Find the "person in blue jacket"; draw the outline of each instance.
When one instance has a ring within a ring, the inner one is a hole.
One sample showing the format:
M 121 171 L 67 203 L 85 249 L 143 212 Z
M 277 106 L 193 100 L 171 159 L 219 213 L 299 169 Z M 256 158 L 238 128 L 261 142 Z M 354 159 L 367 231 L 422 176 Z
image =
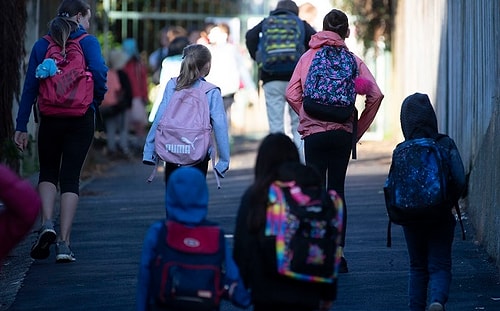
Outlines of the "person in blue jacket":
M 209 49 L 205 46 L 200 44 L 191 44 L 183 49 L 182 61 L 179 76 L 169 80 L 165 88 L 164 93 L 159 95 L 162 99 L 146 139 L 143 152 L 143 163 L 147 165 L 154 165 L 158 163 L 159 157 L 155 149 L 155 143 L 157 128 L 166 110 L 175 91 L 194 87 L 198 87 L 201 82 L 210 73 L 212 56 Z M 210 122 L 212 126 L 215 140 L 215 146 L 211 148 L 205 158 L 199 164 L 193 165 L 206 175 L 208 170 L 208 163 L 210 159 L 215 153 L 216 146 L 218 158 L 214 166 L 214 170 L 222 179 L 229 168 L 230 158 L 230 148 L 227 119 L 222 98 L 220 89 L 217 87 L 207 92 L 210 114 Z M 164 169 L 165 182 L 167 183 L 170 175 L 173 171 L 179 168 L 179 164 L 166 162 Z M 211 160 L 216 161 L 215 157 Z
M 171 220 L 189 226 L 196 226 L 206 222 L 206 218 L 208 210 L 209 194 L 205 176 L 200 170 L 193 167 L 180 167 L 171 174 L 167 183 L 166 194 L 166 210 L 167 220 Z M 156 256 L 155 250 L 158 240 L 161 227 L 165 225 L 165 220 L 160 220 L 151 225 L 147 232 L 144 240 L 139 269 L 136 300 L 137 306 L 137 311 L 154 310 L 156 307 L 152 293 L 151 286 L 151 275 L 152 263 Z M 243 308 L 249 307 L 251 303 L 251 298 L 249 293 L 244 286 L 239 273 L 239 269 L 233 259 L 227 243 L 225 243 L 225 284 L 227 284 L 229 289 L 228 298 L 234 305 Z
M 95 36 L 89 35 L 80 41 L 88 71 L 92 74 L 94 84 L 93 101 L 84 116 L 70 117 L 40 116 L 38 136 L 39 174 L 38 189 L 42 202 L 42 222 L 38 238 L 32 248 L 30 254 L 33 259 L 44 259 L 50 256 L 50 247 L 57 239 L 56 250 L 56 262 L 72 262 L 76 260 L 70 246 L 70 234 L 79 199 L 79 189 L 80 173 L 94 135 L 96 109 L 100 104 L 106 92 L 107 67 L 102 56 L 100 44 Z M 39 66 L 42 62 L 47 63 L 45 58 L 49 43 L 46 38 L 40 38 L 33 46 L 30 57 L 16 121 L 16 129 L 14 139 L 18 148 L 22 151 L 27 147 L 29 138 L 27 131 L 27 127 L 33 106 L 39 94 L 40 81 L 38 77 L 45 78 L 54 73 L 55 69 L 49 66 Z M 91 15 L 90 5 L 84 0 L 65 0 L 60 3 L 57 16 L 50 22 L 49 34 L 53 40 L 60 45 L 68 39 L 75 39 L 87 33 L 89 26 Z M 54 226 L 54 210 L 58 188 L 61 194 L 60 203 L 60 230 L 58 238 Z

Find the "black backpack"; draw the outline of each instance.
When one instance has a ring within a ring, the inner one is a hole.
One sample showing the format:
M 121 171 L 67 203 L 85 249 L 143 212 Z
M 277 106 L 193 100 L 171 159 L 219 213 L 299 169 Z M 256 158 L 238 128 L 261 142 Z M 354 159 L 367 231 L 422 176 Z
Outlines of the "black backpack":
M 292 74 L 297 63 L 301 56 L 305 51 L 306 47 L 304 46 L 305 36 L 305 31 L 304 22 L 296 15 L 291 13 L 272 15 L 264 19 L 262 26 L 261 36 L 259 42 L 256 54 L 256 60 L 260 69 L 270 74 Z

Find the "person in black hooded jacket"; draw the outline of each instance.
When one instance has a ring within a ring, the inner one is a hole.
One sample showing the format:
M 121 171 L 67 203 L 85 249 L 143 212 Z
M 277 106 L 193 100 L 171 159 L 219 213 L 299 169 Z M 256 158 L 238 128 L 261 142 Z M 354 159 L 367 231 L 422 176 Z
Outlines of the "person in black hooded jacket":
M 450 209 L 450 213 L 435 226 L 403 226 L 410 262 L 409 285 L 409 307 L 411 311 L 426 311 L 428 287 L 430 288 L 429 311 L 439 311 L 444 310 L 444 306 L 448 299 L 452 275 L 451 270 L 452 262 L 451 257 L 452 245 L 456 221 Z M 466 181 L 463 164 L 457 147 L 452 138 L 438 133 L 438 127 L 437 118 L 428 96 L 420 93 L 415 93 L 404 100 L 401 109 L 400 120 L 402 130 L 405 140 L 420 138 L 438 138 L 438 143 L 444 147 L 445 153 L 443 157 L 450 167 L 450 177 L 449 189 L 451 197 L 457 201 L 464 191 Z

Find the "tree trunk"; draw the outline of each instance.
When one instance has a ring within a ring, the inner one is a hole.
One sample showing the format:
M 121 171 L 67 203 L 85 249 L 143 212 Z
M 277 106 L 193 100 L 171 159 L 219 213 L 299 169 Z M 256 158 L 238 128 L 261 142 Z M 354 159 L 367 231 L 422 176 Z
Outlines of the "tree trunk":
M 19 96 L 20 88 L 20 69 L 25 55 L 24 42 L 27 15 L 26 10 L 26 0 L 2 0 L 0 3 L 0 27 L 2 34 L 0 40 L 4 43 L 0 47 L 0 62 L 1 66 L 0 75 L 0 112 L 0 162 L 5 163 L 17 172 L 19 171 L 19 161 L 20 157 L 13 141 L 14 128 L 12 115 L 13 99 Z

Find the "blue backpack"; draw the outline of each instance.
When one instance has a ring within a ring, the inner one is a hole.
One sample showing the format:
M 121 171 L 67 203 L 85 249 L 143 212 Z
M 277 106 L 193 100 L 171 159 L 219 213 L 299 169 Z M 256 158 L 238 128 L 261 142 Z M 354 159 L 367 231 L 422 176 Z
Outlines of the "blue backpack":
M 391 165 L 384 189 L 387 209 L 391 221 L 397 224 L 404 225 L 432 220 L 448 211 L 452 204 L 447 192 L 449 169 L 443 158 L 442 148 L 436 140 L 431 138 L 419 138 L 401 142 L 393 152 Z
M 225 267 L 225 242 L 224 234 L 218 225 L 207 222 L 199 226 L 191 227 L 172 221 L 167 221 L 160 231 L 157 245 L 155 250 L 156 256 L 153 260 L 151 272 L 151 291 L 156 304 L 168 309 L 183 311 L 208 311 L 219 310 L 221 300 L 225 293 L 224 285 Z
M 465 240 L 465 231 L 457 199 L 453 198 L 451 186 L 451 174 L 447 159 L 447 151 L 439 141 L 448 135 L 438 134 L 437 138 L 418 138 L 405 141 L 397 145 L 392 154 L 392 161 L 384 188 L 385 203 L 389 220 L 387 231 L 387 246 L 391 247 L 391 223 L 405 226 L 434 224 L 439 222 L 450 213 L 450 209 L 454 207 L 462 230 L 462 239 Z
M 440 221 L 450 213 L 450 209 L 455 207 L 462 229 L 463 238 L 465 238 L 458 202 L 452 198 L 449 184 L 451 176 L 446 157 L 446 151 L 438 140 L 448 136 L 441 134 L 436 138 L 419 138 L 405 141 L 397 145 L 393 152 L 391 166 L 384 187 L 384 192 L 387 212 L 389 217 L 388 240 L 388 246 L 390 246 L 390 226 L 391 222 L 404 226 L 433 224 Z
M 296 65 L 305 50 L 304 42 L 305 40 L 305 33 L 304 22 L 296 15 L 291 13 L 272 15 L 263 20 L 262 27 L 261 36 L 256 54 L 256 60 L 260 69 L 270 74 L 284 75 L 293 73 Z
M 344 47 L 338 46 L 322 46 L 316 53 L 313 59 L 305 82 L 304 89 L 303 107 L 305 112 L 310 116 L 318 120 L 341 123 L 345 122 L 352 116 L 355 111 L 355 105 L 356 93 L 354 80 L 358 74 L 357 64 L 354 55 Z

